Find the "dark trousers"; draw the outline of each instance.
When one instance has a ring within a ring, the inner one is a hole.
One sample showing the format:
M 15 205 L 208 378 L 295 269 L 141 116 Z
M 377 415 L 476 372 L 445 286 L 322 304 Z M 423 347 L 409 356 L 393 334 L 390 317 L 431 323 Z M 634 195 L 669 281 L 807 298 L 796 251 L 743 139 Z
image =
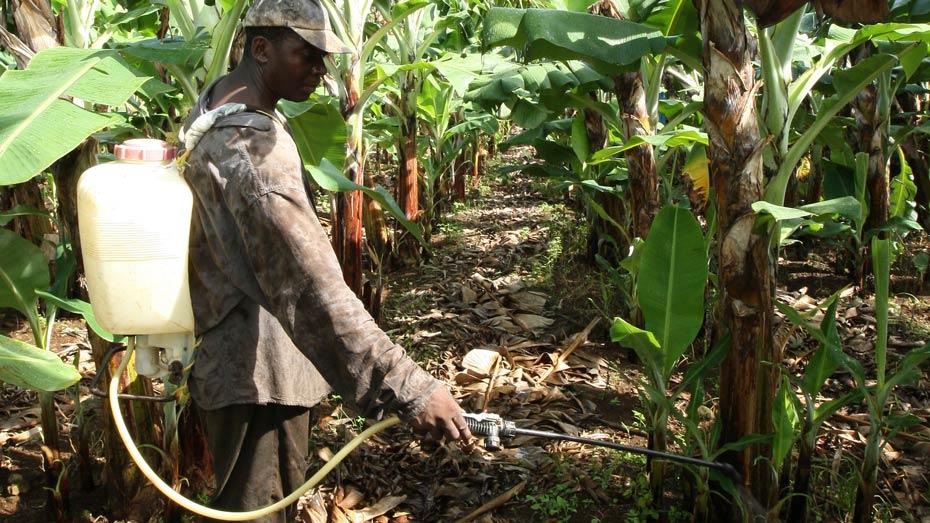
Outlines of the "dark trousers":
M 199 410 L 206 432 L 209 449 L 213 457 L 216 491 L 210 506 L 221 510 L 243 511 L 261 508 L 282 499 L 304 483 L 307 465 L 310 412 L 308 408 L 273 405 L 234 405 L 212 410 Z M 296 512 L 296 503 L 286 509 L 256 520 L 262 523 L 281 523 L 294 520 Z

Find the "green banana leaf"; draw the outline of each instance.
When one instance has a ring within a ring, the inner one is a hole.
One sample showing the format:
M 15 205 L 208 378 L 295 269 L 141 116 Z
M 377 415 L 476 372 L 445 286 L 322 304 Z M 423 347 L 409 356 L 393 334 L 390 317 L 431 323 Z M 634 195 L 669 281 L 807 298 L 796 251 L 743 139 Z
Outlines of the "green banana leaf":
M 113 343 L 118 343 L 124 341 L 125 337 L 112 334 L 101 326 L 97 321 L 90 303 L 77 299 L 63 299 L 53 294 L 42 291 L 37 291 L 36 294 L 47 302 L 67 311 L 81 315 L 85 320 L 89 328 L 102 338 Z
M 662 371 L 667 379 L 674 366 L 689 344 L 694 340 L 704 321 L 704 297 L 708 271 L 708 263 L 704 247 L 704 239 L 700 225 L 689 210 L 678 206 L 666 206 L 657 215 L 645 241 L 637 285 L 637 296 L 644 316 L 646 329 L 655 334 L 663 352 Z
M 795 428 L 800 420 L 791 397 L 795 392 L 791 390 L 788 378 L 783 377 L 774 402 L 772 414 L 773 427 L 772 456 L 775 469 L 780 470 L 784 461 L 794 444 L 795 438 Z
M 616 157 L 633 148 L 646 144 L 656 147 L 674 147 L 689 146 L 696 143 L 704 145 L 708 145 L 708 139 L 706 133 L 692 128 L 684 127 L 669 132 L 653 135 L 641 135 L 633 136 L 622 145 L 603 148 L 592 155 L 591 163 L 595 164 L 613 160 Z
M 904 217 L 910 214 L 914 199 L 917 193 L 917 186 L 912 180 L 913 172 L 902 150 L 899 146 L 897 152 L 900 168 L 900 172 L 891 179 L 890 202 L 890 213 L 891 217 Z
M 84 109 L 61 97 L 69 96 L 88 102 L 110 106 L 120 106 L 145 83 L 147 77 L 140 77 L 119 61 L 113 51 L 55 48 L 40 52 L 35 56 L 25 70 L 8 71 L 0 77 L 0 185 L 9 185 L 23 182 L 38 174 L 78 145 L 90 135 L 112 124 L 121 118 Z
M 203 59 L 210 45 L 209 36 L 204 34 L 191 41 L 180 39 L 149 39 L 118 46 L 119 51 L 130 58 L 146 62 L 155 62 L 165 65 L 172 65 L 186 70 L 195 68 Z
M 825 301 L 828 305 L 820 326 L 820 331 L 829 344 L 822 344 L 815 354 L 811 358 L 803 374 L 802 383 L 804 390 L 813 397 L 817 395 L 826 381 L 834 372 L 841 363 L 829 349 L 829 345 L 839 346 L 841 342 L 838 333 L 836 325 L 836 314 L 839 301 L 839 291 Z
M 628 21 L 583 13 L 541 9 L 492 8 L 486 15 L 482 37 L 484 47 L 507 46 L 515 48 L 526 61 L 545 59 L 560 61 L 579 60 L 606 74 L 616 73 L 629 68 L 638 62 L 643 56 L 657 54 L 665 49 L 668 39 L 657 29 Z
M 671 38 L 670 47 L 674 49 L 674 54 L 691 68 L 698 69 L 700 64 L 702 49 L 702 43 L 699 24 L 699 14 L 691 0 L 670 0 L 666 2 L 650 2 L 650 4 L 661 4 L 652 8 L 647 18 L 641 22 L 646 25 L 659 28 L 665 36 Z M 630 17 L 635 21 L 641 21 L 640 19 Z
M 339 169 L 324 157 L 319 166 L 307 164 L 305 166 L 316 183 L 325 190 L 332 192 L 346 192 L 359 190 L 380 204 L 388 214 L 392 216 L 412 235 L 416 238 L 425 249 L 430 249 L 422 234 L 422 229 L 420 225 L 409 220 L 391 195 L 382 187 L 370 188 L 356 184 L 345 177 Z
M 819 227 L 822 223 L 818 220 L 810 221 L 809 217 L 837 215 L 845 217 L 851 220 L 855 223 L 859 223 L 862 215 L 862 207 L 857 199 L 851 196 L 842 197 L 809 204 L 795 208 L 791 208 L 771 204 L 766 201 L 759 201 L 753 204 L 752 208 L 759 216 L 756 226 L 760 226 L 770 221 L 772 227 L 777 228 L 777 235 L 773 235 L 772 240 L 777 245 L 784 245 L 795 232 L 805 226 Z M 831 222 L 835 225 L 843 225 L 836 222 Z
M 49 351 L 42 350 L 32 345 L 4 336 L 0 335 L 0 381 L 12 384 L 25 389 L 47 392 L 54 392 L 67 388 L 80 380 L 81 376 L 73 365 L 66 364 L 56 355 Z
M 659 342 L 653 333 L 647 330 L 640 329 L 630 324 L 621 318 L 614 318 L 610 331 L 611 340 L 624 346 L 633 349 L 639 358 L 648 364 L 650 368 L 658 368 L 661 364 L 661 354 L 662 350 Z
M 281 101 L 279 106 L 287 119 L 302 159 L 306 164 L 319 165 L 324 158 L 334 165 L 341 171 L 344 167 L 346 155 L 347 128 L 346 123 L 337 107 L 331 103 L 314 103 L 310 102 L 300 103 Z
M 548 63 L 532 64 L 507 68 L 477 79 L 470 84 L 470 89 L 465 96 L 465 102 L 475 102 L 487 108 L 514 101 L 518 99 L 539 95 L 547 91 L 561 94 L 569 90 L 584 86 L 608 90 L 612 88 L 612 80 L 579 61 L 570 61 L 566 63 Z
M 49 217 L 50 213 L 46 210 L 24 205 L 18 205 L 8 211 L 0 212 L 0 228 L 11 222 L 15 218 L 23 216 L 44 216 Z
M 446 55 L 430 63 L 437 71 L 449 81 L 456 93 L 460 96 L 467 92 L 469 86 L 475 79 L 479 77 L 483 69 L 483 63 L 484 59 L 483 55 L 471 53 L 463 56 L 447 53 Z
M 790 148 L 776 175 L 766 186 L 764 200 L 777 205 L 783 204 L 788 183 L 796 167 L 814 140 L 835 115 L 858 95 L 862 90 L 883 73 L 891 70 L 897 62 L 897 56 L 884 54 L 877 54 L 858 63 L 854 67 L 836 72 L 833 78 L 836 94 L 823 102 L 813 123 L 795 142 Z
M 585 118 L 584 113 L 579 112 L 574 116 L 570 138 L 570 144 L 579 162 L 585 163 L 590 153 L 590 146 L 587 131 L 585 125 Z
M 47 263 L 40 249 L 14 232 L 6 229 L 0 229 L 0 309 L 7 308 L 14 308 L 32 319 L 36 314 L 36 289 L 47 289 L 50 284 L 50 278 Z

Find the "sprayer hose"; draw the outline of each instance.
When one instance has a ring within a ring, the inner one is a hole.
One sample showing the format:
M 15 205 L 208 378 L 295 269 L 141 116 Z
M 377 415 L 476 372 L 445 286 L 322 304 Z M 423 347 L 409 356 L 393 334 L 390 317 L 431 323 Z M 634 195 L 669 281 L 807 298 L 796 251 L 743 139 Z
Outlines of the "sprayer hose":
M 360 444 L 371 437 L 389 427 L 397 424 L 401 421 L 394 415 L 372 426 L 357 436 L 341 449 L 307 481 L 284 499 L 262 508 L 244 512 L 217 510 L 197 503 L 183 496 L 162 480 L 148 464 L 132 440 L 119 407 L 118 394 L 118 383 L 130 360 L 135 348 L 134 341 L 131 340 L 117 371 L 112 378 L 109 385 L 109 401 L 113 418 L 118 432 L 131 457 L 148 480 L 162 493 L 178 505 L 192 512 L 205 517 L 226 521 L 244 521 L 256 519 L 281 510 L 295 502 L 305 493 L 314 487 Z

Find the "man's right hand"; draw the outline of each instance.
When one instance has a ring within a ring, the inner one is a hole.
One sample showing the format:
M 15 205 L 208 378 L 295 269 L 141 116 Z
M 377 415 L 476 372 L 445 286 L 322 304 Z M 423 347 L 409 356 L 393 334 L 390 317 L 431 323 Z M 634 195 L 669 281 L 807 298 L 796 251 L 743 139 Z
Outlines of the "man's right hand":
M 415 431 L 422 434 L 428 434 L 438 440 L 444 437 L 450 441 L 457 440 L 468 442 L 472 437 L 463 415 L 464 411 L 451 395 L 447 387 L 443 386 L 435 389 L 423 410 L 410 423 Z

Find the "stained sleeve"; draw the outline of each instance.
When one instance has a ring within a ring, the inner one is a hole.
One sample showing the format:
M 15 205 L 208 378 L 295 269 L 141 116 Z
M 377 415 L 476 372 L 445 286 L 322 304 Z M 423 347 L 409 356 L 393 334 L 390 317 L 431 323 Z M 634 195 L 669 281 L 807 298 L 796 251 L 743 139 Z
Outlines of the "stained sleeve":
M 257 144 L 246 141 L 235 144 L 224 164 L 235 166 L 224 191 L 224 199 L 233 217 L 264 303 L 280 322 L 294 343 L 312 362 L 335 391 L 366 416 L 377 418 L 387 412 L 395 412 L 407 420 L 415 416 L 424 408 L 433 391 L 442 384 L 419 366 L 381 330 L 360 301 L 345 283 L 333 249 L 314 211 L 304 186 L 299 156 L 292 144 Z

